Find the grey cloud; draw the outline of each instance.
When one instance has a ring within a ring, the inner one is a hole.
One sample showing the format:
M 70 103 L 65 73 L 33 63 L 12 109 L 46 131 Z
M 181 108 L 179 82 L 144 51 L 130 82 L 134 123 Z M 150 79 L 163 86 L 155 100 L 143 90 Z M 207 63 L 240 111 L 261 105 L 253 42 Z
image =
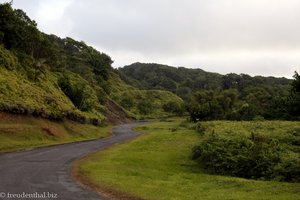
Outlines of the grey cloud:
M 78 24 L 74 27 L 73 31 L 83 37 L 88 37 L 94 43 L 98 45 L 115 49 L 131 48 L 130 50 L 150 52 L 163 50 L 167 53 L 187 51 L 185 49 L 207 50 L 241 48 L 300 48 L 300 40 L 297 39 L 300 32 L 299 21 L 300 23 L 300 13 L 296 11 L 300 9 L 300 2 L 291 0 L 255 0 L 249 1 L 227 0 L 215 0 L 203 1 L 189 0 L 185 1 L 179 0 L 159 0 L 153 1 L 133 0 L 129 1 L 111 0 L 100 0 L 81 1 L 77 0 L 66 10 L 65 16 L 70 18 Z
M 232 72 L 281 76 L 288 76 L 293 70 L 299 70 L 300 58 L 300 42 L 299 38 L 300 32 L 300 1 L 296 0 L 187 0 L 91 0 L 84 1 L 80 0 L 68 0 L 69 3 L 64 5 L 64 9 L 59 19 L 46 19 L 39 10 L 46 7 L 53 13 L 57 12 L 53 6 L 53 1 L 37 0 L 28 1 L 20 0 L 15 0 L 15 6 L 23 8 L 28 12 L 30 16 L 34 16 L 44 31 L 64 36 L 68 35 L 84 41 L 111 55 L 115 61 L 115 66 L 121 66 L 135 61 L 148 62 L 160 62 L 177 66 L 202 67 L 209 71 L 215 71 L 223 73 Z M 67 0 L 54 0 L 61 4 Z

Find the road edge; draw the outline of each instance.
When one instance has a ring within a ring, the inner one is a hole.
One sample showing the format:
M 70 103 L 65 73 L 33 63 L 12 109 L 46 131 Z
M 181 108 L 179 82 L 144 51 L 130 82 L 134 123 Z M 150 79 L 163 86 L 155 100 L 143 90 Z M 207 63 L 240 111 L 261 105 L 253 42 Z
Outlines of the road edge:
M 98 150 L 95 152 L 90 153 L 74 161 L 73 162 L 71 168 L 71 174 L 75 182 L 84 188 L 95 192 L 99 194 L 102 197 L 109 199 L 113 199 L 132 200 L 146 200 L 144 199 L 136 196 L 123 192 L 118 191 L 103 185 L 96 184 L 92 181 L 87 178 L 80 170 L 79 164 L 85 160 L 87 160 L 92 156 L 97 153 L 101 151 L 115 147 L 115 146 L 125 144 L 137 139 L 147 136 L 149 134 L 142 132 L 138 132 L 141 133 L 141 134 L 133 138 L 113 145 L 100 150 Z
M 49 144 L 40 146 L 30 147 L 22 149 L 9 151 L 1 152 L 0 151 L 0 155 L 15 153 L 19 153 L 26 152 L 38 149 L 50 148 L 56 146 L 69 145 L 73 144 L 82 143 L 93 141 L 109 138 L 114 137 L 114 134 L 112 130 L 114 128 L 112 127 L 107 131 L 108 135 L 108 136 L 101 137 L 93 139 L 89 139 L 77 141 L 65 142 L 66 143 Z

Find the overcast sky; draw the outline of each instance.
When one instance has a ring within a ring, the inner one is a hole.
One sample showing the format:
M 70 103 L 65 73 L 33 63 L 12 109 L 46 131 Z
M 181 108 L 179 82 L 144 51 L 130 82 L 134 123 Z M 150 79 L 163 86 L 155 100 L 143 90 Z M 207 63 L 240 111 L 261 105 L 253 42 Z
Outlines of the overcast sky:
M 113 67 L 120 67 L 136 62 L 153 62 L 176 66 L 183 66 L 191 68 L 201 68 L 205 70 L 224 74 L 232 72 L 239 73 L 247 73 L 253 75 L 280 76 L 291 77 L 294 71 L 300 71 L 300 0 L 294 0 L 84 0 L 13 0 L 13 7 L 22 9 L 33 19 L 38 23 L 38 27 L 44 32 L 56 34 L 61 37 L 68 36 L 82 41 L 111 56 L 114 61 Z

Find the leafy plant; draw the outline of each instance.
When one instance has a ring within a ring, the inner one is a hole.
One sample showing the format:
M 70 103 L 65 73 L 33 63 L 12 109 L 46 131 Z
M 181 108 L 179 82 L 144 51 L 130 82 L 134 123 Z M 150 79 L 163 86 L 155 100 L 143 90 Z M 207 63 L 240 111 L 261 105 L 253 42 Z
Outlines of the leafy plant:
M 148 100 L 142 100 L 144 101 L 140 101 L 137 106 L 138 109 L 141 114 L 146 115 L 152 112 L 152 105 L 150 101 Z
M 206 128 L 201 122 L 198 122 L 195 126 L 195 130 L 202 135 L 205 134 Z
M 193 150 L 193 158 L 202 166 L 210 172 L 218 174 L 229 175 L 247 178 L 258 179 L 265 179 L 269 180 L 272 179 L 286 181 L 300 181 L 299 156 L 289 160 L 285 159 L 289 152 L 282 147 L 277 139 L 262 135 L 253 134 L 249 137 L 243 136 L 242 135 L 229 137 L 222 136 L 215 134 L 211 134 L 208 138 L 204 140 L 197 146 Z

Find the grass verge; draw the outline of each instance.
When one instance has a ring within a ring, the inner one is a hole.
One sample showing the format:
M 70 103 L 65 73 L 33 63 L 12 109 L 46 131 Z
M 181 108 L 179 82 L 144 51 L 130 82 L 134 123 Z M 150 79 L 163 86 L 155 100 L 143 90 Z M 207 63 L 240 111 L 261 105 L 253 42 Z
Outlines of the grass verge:
M 95 153 L 75 163 L 75 167 L 79 176 L 94 189 L 101 191 L 106 191 L 110 195 L 122 197 L 126 193 L 129 200 L 132 197 L 143 199 L 202 199 L 206 200 L 227 199 L 241 199 L 254 200 L 258 199 L 271 200 L 287 200 L 300 199 L 300 184 L 271 181 L 259 181 L 233 177 L 208 174 L 195 162 L 191 158 L 191 149 L 202 137 L 186 125 L 182 127 L 182 119 L 177 119 L 173 121 L 155 122 L 140 127 L 136 130 L 151 133 L 125 144 L 124 144 Z M 248 126 L 247 122 L 214 122 L 214 130 L 221 130 L 226 123 L 234 123 L 233 128 L 243 130 Z M 268 126 L 272 126 L 276 129 L 277 126 L 283 126 L 278 122 L 274 123 L 266 122 Z M 292 121 L 290 125 L 296 125 Z
M 40 118 L 36 118 L 31 116 L 26 116 L 9 114 L 5 113 L 0 113 L 0 152 L 7 152 L 18 151 L 36 147 L 39 147 L 52 145 L 68 143 L 80 141 L 96 139 L 110 136 L 109 132 L 112 126 L 103 127 L 99 127 L 91 125 L 85 124 L 81 124 L 73 122 L 73 121 L 55 122 Z

